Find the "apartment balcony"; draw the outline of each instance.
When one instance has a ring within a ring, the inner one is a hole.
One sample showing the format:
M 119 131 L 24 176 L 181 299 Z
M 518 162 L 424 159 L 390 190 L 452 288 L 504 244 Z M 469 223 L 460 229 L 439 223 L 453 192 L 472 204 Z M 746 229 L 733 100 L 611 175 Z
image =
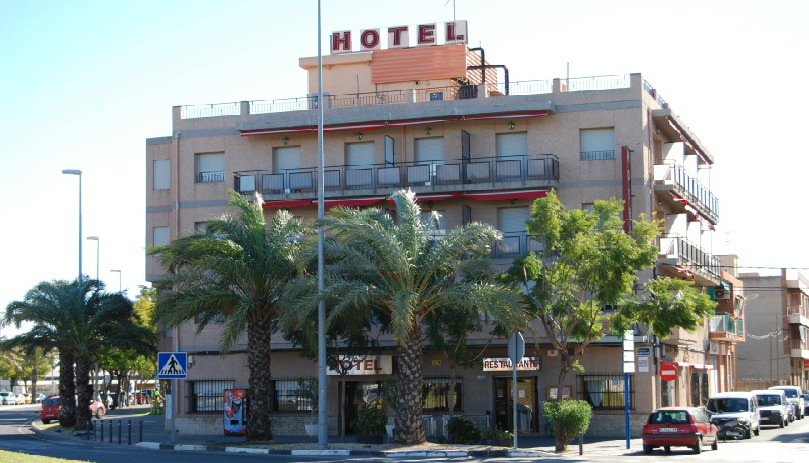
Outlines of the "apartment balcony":
M 718 258 L 706 252 L 697 246 L 680 237 L 661 237 L 658 264 L 658 271 L 662 274 L 676 278 L 693 279 L 698 286 L 716 286 L 721 283 L 720 272 L 720 263 Z
M 654 189 L 658 192 L 658 197 L 672 206 L 675 211 L 698 213 L 715 225 L 718 220 L 718 199 L 710 190 L 690 174 L 681 166 L 674 162 L 668 162 L 654 166 Z
M 791 357 L 796 358 L 809 359 L 809 346 L 806 341 L 800 338 L 794 338 L 790 340 L 791 346 Z
M 483 191 L 493 189 L 558 187 L 559 178 L 559 162 L 555 155 L 539 155 L 513 156 L 506 158 L 482 158 L 453 162 L 401 162 L 359 166 L 347 165 L 329 166 L 324 168 L 324 190 L 327 197 L 375 195 L 388 195 L 401 188 L 409 188 L 418 193 L 450 193 L 462 191 Z M 317 192 L 317 167 L 309 167 L 275 172 L 264 170 L 234 172 L 234 190 L 247 195 L 256 191 L 261 192 L 265 200 L 299 200 L 315 199 Z
M 744 320 L 727 314 L 722 314 L 711 317 L 710 324 L 710 338 L 713 340 L 737 342 L 741 342 L 745 341 Z
M 521 256 L 530 251 L 539 251 L 541 247 L 540 243 L 536 241 L 535 237 L 525 232 L 504 232 L 502 240 L 493 244 L 491 253 L 491 257 L 496 258 L 513 258 Z
M 807 312 L 799 305 L 787 305 L 787 311 L 788 323 L 790 324 L 801 325 L 809 328 L 809 319 L 803 314 Z

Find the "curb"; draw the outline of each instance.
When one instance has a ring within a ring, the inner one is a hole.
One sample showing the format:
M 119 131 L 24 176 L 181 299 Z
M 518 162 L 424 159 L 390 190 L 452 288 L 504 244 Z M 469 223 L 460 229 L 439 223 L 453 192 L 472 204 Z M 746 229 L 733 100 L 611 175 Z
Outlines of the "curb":
M 501 450 L 428 450 L 396 451 L 350 450 L 275 450 L 256 448 L 208 446 L 203 445 L 169 444 L 154 442 L 142 442 L 134 445 L 142 448 L 163 450 L 215 452 L 272 455 L 321 456 L 370 456 L 388 458 L 447 458 L 470 457 L 507 457 L 536 458 L 554 456 L 558 455 L 543 451 L 505 449 Z

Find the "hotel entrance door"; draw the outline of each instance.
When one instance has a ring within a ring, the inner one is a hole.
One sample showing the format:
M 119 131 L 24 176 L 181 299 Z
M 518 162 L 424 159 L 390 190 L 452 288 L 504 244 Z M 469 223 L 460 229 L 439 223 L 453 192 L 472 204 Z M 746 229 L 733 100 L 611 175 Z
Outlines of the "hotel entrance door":
M 519 433 L 532 433 L 538 430 L 538 418 L 537 382 L 536 378 L 517 378 L 517 387 L 518 429 Z M 513 432 L 513 408 L 512 404 L 513 386 L 512 378 L 500 377 L 502 378 L 494 378 L 494 401 L 495 427 Z

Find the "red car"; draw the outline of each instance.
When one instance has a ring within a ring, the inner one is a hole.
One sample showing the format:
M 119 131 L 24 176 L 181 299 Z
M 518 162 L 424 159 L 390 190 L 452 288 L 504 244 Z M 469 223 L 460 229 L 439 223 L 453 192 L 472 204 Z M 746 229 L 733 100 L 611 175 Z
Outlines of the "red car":
M 40 418 L 43 424 L 48 424 L 53 420 L 59 420 L 59 413 L 63 402 L 59 396 L 51 396 L 42 402 L 42 407 L 40 413 Z M 91 401 L 90 406 L 91 414 L 100 419 L 106 412 L 104 405 L 97 401 Z
M 675 407 L 657 409 L 649 417 L 642 430 L 643 447 L 644 453 L 649 454 L 657 447 L 663 447 L 666 453 L 670 452 L 672 446 L 685 446 L 691 448 L 695 454 L 700 454 L 704 445 L 711 445 L 712 450 L 718 450 L 717 427 L 711 423 L 709 417 L 702 409 L 690 407 L 685 408 Z

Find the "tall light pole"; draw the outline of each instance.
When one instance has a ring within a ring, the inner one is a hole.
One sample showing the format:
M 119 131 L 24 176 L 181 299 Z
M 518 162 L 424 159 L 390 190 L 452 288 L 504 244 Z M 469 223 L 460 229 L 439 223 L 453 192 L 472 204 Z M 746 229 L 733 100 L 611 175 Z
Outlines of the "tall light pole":
M 98 295 L 98 289 L 100 284 L 99 275 L 100 249 L 100 240 L 98 236 L 88 236 L 86 239 L 90 241 L 96 241 L 97 245 L 97 249 L 96 284 L 96 295 Z M 94 378 L 93 382 L 94 390 L 94 397 L 99 398 L 98 375 L 99 371 L 98 366 L 98 361 L 95 362 Z
M 115 272 L 119 274 L 119 292 L 123 291 L 122 290 L 122 279 L 121 281 L 122 270 L 118 269 L 112 269 L 114 270 L 110 270 L 110 272 Z
M 325 301 L 321 299 L 318 306 L 318 413 L 318 447 L 322 450 L 326 449 L 328 441 L 327 414 L 327 386 L 325 326 L 326 316 Z M 325 194 L 324 187 L 324 117 L 323 113 L 324 108 L 322 80 L 321 1 L 318 0 L 317 42 L 318 54 L 318 98 L 317 102 L 318 112 L 318 219 L 322 220 L 325 212 L 324 199 Z M 321 295 L 325 288 L 324 228 L 321 224 L 318 229 L 318 290 Z
M 81 180 L 82 176 L 82 171 L 77 169 L 64 169 L 61 173 L 68 175 L 77 175 L 79 178 L 79 218 L 78 225 L 79 229 L 78 238 L 78 252 L 79 256 L 78 265 L 79 265 L 78 272 L 79 293 L 81 298 L 82 276 L 82 208 L 82 204 L 81 200 L 82 194 Z

